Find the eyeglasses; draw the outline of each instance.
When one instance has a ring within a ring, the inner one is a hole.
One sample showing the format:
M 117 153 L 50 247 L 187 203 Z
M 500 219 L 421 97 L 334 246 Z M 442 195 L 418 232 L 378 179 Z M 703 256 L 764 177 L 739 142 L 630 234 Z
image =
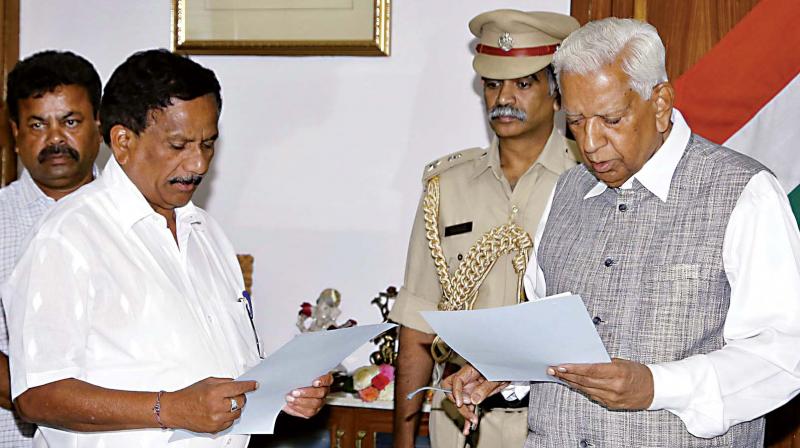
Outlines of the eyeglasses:
M 245 306 L 253 332 L 256 344 L 258 354 L 259 358 L 263 359 L 265 358 L 262 352 L 258 335 L 255 325 L 254 320 L 254 316 L 251 296 L 248 291 L 245 290 L 241 292 L 243 297 L 238 299 L 239 302 L 243 302 Z

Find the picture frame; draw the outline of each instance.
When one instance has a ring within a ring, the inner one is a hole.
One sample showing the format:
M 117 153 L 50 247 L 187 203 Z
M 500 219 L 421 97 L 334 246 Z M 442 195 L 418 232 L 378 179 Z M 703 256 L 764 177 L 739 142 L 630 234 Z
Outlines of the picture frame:
M 183 54 L 212 55 L 257 55 L 312 56 L 317 55 L 390 56 L 391 12 L 391 0 L 172 0 L 172 51 Z

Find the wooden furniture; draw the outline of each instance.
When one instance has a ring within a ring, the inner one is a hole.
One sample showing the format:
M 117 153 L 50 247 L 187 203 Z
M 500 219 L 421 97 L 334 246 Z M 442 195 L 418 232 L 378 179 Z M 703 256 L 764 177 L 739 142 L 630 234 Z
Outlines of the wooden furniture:
M 754 7 L 758 0 L 630 0 L 571 0 L 571 15 L 583 23 L 611 16 L 624 18 L 631 17 L 648 22 L 656 27 L 666 48 L 666 66 L 669 78 L 675 80 L 695 63 L 709 50 Z
M 392 435 L 393 402 L 379 401 L 367 403 L 346 393 L 335 393 L 328 397 L 328 406 L 330 410 L 330 416 L 328 422 L 331 448 L 375 448 L 380 433 Z M 419 436 L 428 436 L 428 421 L 429 405 L 425 405 L 419 431 Z
M 0 187 L 5 186 L 17 179 L 17 156 L 14 150 L 14 140 L 10 130 L 8 110 L 4 102 L 8 73 L 18 61 L 19 52 L 20 0 L 0 0 L 0 71 L 2 75 L 2 88 L 3 94 L 0 100 Z
M 248 293 L 252 294 L 252 289 L 254 261 L 254 256 L 247 254 L 237 254 L 237 257 L 243 276 L 245 288 Z

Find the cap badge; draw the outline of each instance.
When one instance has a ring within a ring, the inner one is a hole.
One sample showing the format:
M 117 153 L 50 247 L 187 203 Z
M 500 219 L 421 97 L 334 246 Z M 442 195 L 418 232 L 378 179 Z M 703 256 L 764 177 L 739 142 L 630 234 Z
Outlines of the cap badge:
M 513 39 L 510 33 L 505 32 L 500 35 L 498 42 L 498 46 L 504 51 L 509 52 L 513 47 Z

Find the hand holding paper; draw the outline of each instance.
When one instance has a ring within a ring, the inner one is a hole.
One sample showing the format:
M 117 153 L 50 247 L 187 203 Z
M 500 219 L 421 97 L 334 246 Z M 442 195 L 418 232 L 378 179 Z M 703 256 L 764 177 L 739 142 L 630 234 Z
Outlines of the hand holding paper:
M 226 434 L 271 434 L 274 429 L 275 420 L 282 409 L 293 415 L 308 417 L 317 411 L 322 404 L 322 400 L 332 379 L 326 374 L 359 347 L 380 334 L 396 326 L 385 323 L 373 325 L 359 326 L 342 329 L 305 333 L 298 335 L 248 372 L 239 377 L 238 381 L 256 380 L 259 385 L 258 389 L 247 394 L 247 403 L 240 416 L 227 431 L 217 433 L 214 437 Z M 201 434 L 178 430 L 169 441 L 174 441 L 194 437 L 213 437 L 208 434 Z M 305 387 L 316 378 L 320 386 Z M 288 397 L 293 398 L 287 406 Z
M 493 381 L 560 381 L 547 373 L 548 367 L 569 363 L 609 363 L 610 359 L 580 296 L 571 295 L 547 298 L 512 306 L 468 311 L 422 312 L 423 316 L 440 337 L 452 348 L 480 371 L 486 379 Z
M 359 347 L 381 333 L 393 327 L 395 324 L 378 324 L 334 330 L 304 333 L 295 337 L 253 369 L 241 376 L 239 380 L 258 380 L 260 389 L 248 394 L 248 404 L 240 419 L 232 427 L 232 434 L 271 434 L 278 414 L 284 406 L 287 392 L 306 386 L 313 379 L 328 372 Z
M 286 397 L 287 404 L 281 409 L 288 414 L 296 417 L 309 418 L 317 414 L 321 408 L 325 403 L 325 399 L 329 392 L 330 386 L 333 382 L 333 376 L 329 373 L 314 380 L 311 387 L 306 387 L 293 390 Z
M 566 364 L 548 369 L 548 373 L 564 381 L 570 386 L 587 394 L 591 399 L 612 410 L 636 410 L 647 409 L 652 402 L 654 395 L 654 385 L 651 371 L 646 365 L 624 359 L 614 358 L 611 363 L 595 364 Z
M 258 388 L 254 381 L 241 382 L 232 380 L 228 378 L 207 378 L 177 391 L 163 394 L 159 399 L 160 403 L 160 416 L 159 421 L 168 427 L 177 428 L 186 428 L 192 431 L 214 433 L 224 430 L 230 427 L 239 416 L 246 400 L 245 394 Z M 232 411 L 231 400 L 236 400 L 238 409 Z
M 549 381 L 562 382 L 585 393 L 593 400 L 610 409 L 647 409 L 653 400 L 653 381 L 651 371 L 643 364 L 621 359 L 610 360 L 579 295 L 553 297 L 509 307 L 461 312 L 428 312 L 423 314 L 430 324 L 449 345 L 474 366 L 468 365 L 444 380 L 442 386 L 453 390 L 450 396 L 467 420 L 476 421 L 470 405 L 482 402 L 486 397 L 500 391 L 508 383 L 496 381 L 502 379 L 521 381 Z

